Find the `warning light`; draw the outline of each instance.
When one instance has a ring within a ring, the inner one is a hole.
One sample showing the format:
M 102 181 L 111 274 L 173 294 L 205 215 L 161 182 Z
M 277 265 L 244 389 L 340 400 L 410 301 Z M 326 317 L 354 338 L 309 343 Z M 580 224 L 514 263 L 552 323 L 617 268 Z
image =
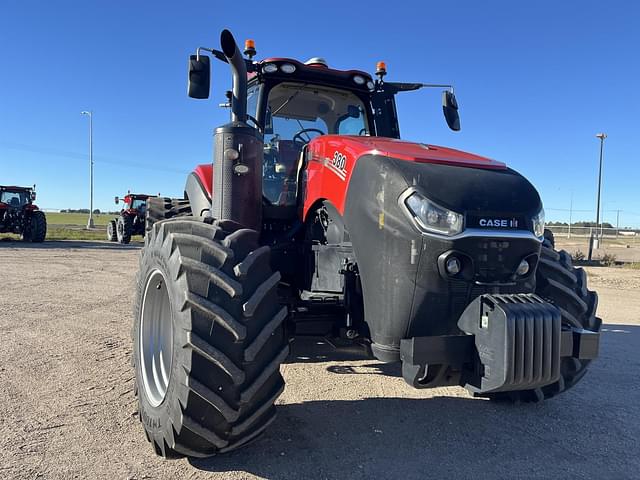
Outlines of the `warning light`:
M 245 45 L 244 54 L 250 58 L 248 59 L 251 59 L 256 55 L 255 42 L 253 39 L 249 39 L 245 40 Z
M 382 78 L 382 77 L 386 75 L 387 71 L 386 70 L 386 63 L 383 61 L 378 61 L 376 65 L 376 75 L 380 77 L 381 80 Z

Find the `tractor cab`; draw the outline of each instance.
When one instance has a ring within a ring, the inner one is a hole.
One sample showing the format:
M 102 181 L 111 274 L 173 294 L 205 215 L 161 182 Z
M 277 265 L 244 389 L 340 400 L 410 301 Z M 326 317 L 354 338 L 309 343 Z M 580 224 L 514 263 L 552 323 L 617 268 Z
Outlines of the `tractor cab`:
M 263 196 L 266 207 L 292 207 L 297 205 L 298 177 L 304 158 L 302 154 L 308 143 L 316 137 L 328 134 L 366 136 L 374 134 L 375 128 L 367 84 L 374 86 L 369 74 L 357 71 L 345 72 L 330 69 L 325 63 L 302 63 L 288 59 L 267 59 L 257 66 L 258 73 L 251 78 L 248 85 L 247 122 L 263 133 L 264 148 L 263 167 Z
M 223 51 L 200 47 L 190 59 L 189 70 L 189 95 L 193 98 L 208 99 L 210 87 L 210 58 L 200 51 L 210 52 L 217 59 L 230 64 L 234 73 L 233 90 L 227 92 L 228 102 L 221 105 L 232 109 L 232 123 L 228 124 L 225 133 L 239 132 L 239 122 L 257 132 L 262 146 L 261 155 L 254 151 L 251 155 L 259 156 L 262 169 L 261 186 L 243 186 L 244 190 L 260 190 L 263 216 L 272 219 L 294 219 L 299 216 L 302 205 L 305 166 L 310 162 L 328 160 L 314 157 L 312 153 L 306 154 L 308 144 L 318 137 L 330 135 L 400 139 L 400 134 L 394 96 L 400 92 L 429 87 L 448 88 L 443 94 L 443 110 L 449 127 L 455 131 L 460 128 L 456 101 L 452 85 L 385 82 L 386 64 L 380 61 L 376 66 L 376 80 L 368 73 L 358 70 L 340 70 L 330 67 L 324 59 L 317 57 L 304 62 L 287 58 L 269 58 L 259 61 L 252 60 L 256 53 L 254 41 L 249 40 L 245 43 L 244 58 L 237 56 L 230 60 L 234 53 L 230 37 L 223 34 L 222 41 Z M 205 212 L 211 202 L 216 175 L 198 175 L 212 170 L 202 165 L 188 179 L 185 192 L 196 212 Z M 220 148 L 230 154 L 231 150 L 238 151 L 238 156 L 227 160 L 241 162 L 240 150 Z M 334 165 L 340 174 L 340 157 Z M 241 144 L 247 153 L 248 143 Z
M 26 187 L 14 187 L 8 186 L 4 187 L 0 186 L 0 203 L 6 208 L 18 209 L 32 203 L 36 197 L 35 191 L 33 189 Z
M 143 217 L 146 209 L 146 202 L 150 195 L 142 194 L 135 194 L 127 193 L 123 198 L 124 208 L 122 209 L 132 214 L 137 214 Z M 115 203 L 118 204 L 120 203 L 120 199 L 117 195 L 115 198 Z

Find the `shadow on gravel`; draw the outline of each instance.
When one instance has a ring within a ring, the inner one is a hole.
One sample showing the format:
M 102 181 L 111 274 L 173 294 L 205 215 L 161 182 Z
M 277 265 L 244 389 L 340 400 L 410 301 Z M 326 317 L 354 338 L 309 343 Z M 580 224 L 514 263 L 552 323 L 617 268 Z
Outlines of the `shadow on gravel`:
M 318 400 L 278 406 L 278 416 L 265 435 L 252 444 L 235 452 L 208 459 L 189 461 L 196 469 L 214 472 L 246 472 L 265 478 L 404 478 L 635 478 L 640 467 L 637 439 L 640 435 L 640 380 L 638 375 L 629 373 L 640 371 L 640 326 L 604 324 L 600 358 L 590 366 L 590 371 L 578 386 L 558 397 L 539 404 L 513 405 L 478 399 L 445 396 L 450 390 L 436 390 L 431 398 L 411 398 L 415 393 L 408 385 L 405 390 L 395 388 L 391 397 L 365 398 L 358 400 Z M 324 361 L 336 361 L 335 350 L 326 349 Z M 398 375 L 381 364 L 376 364 L 383 374 Z M 371 382 L 376 382 L 376 375 L 371 375 Z M 337 358 L 345 358 L 337 351 Z
M 42 243 L 32 243 L 4 238 L 0 239 L 0 248 L 29 249 L 92 249 L 115 250 L 137 250 L 143 247 L 144 243 L 133 243 L 126 245 L 121 245 L 117 243 L 105 241 L 62 240 L 57 241 L 53 240 L 46 240 Z

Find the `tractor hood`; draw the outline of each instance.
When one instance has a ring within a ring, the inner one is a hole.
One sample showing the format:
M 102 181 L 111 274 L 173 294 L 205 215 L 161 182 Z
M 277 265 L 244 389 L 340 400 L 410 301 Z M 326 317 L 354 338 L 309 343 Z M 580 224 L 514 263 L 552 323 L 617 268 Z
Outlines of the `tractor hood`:
M 528 180 L 501 162 L 477 155 L 449 148 L 380 137 L 325 135 L 314 138 L 308 145 L 312 170 L 315 162 L 325 166 L 328 180 L 322 183 L 321 191 L 312 191 L 319 182 L 311 183 L 305 205 L 313 204 L 317 195 L 330 200 L 342 214 L 346 198 L 342 197 L 345 182 L 349 183 L 347 196 L 356 195 L 360 202 L 378 202 L 377 188 L 394 203 L 410 187 L 441 206 L 465 216 L 465 226 L 475 228 L 482 218 L 517 220 L 518 228 L 532 231 L 531 218 L 539 212 L 542 206 L 538 193 Z M 386 204 L 383 210 L 394 208 Z M 368 211 L 374 211 L 373 204 Z
M 445 147 L 405 141 L 396 139 L 380 137 L 324 135 L 313 140 L 312 145 L 316 142 L 324 143 L 325 150 L 335 147 L 341 148 L 344 153 L 354 158 L 358 158 L 364 155 L 380 155 L 411 162 L 450 165 L 484 169 L 503 170 L 507 168 L 505 164 L 485 157 Z

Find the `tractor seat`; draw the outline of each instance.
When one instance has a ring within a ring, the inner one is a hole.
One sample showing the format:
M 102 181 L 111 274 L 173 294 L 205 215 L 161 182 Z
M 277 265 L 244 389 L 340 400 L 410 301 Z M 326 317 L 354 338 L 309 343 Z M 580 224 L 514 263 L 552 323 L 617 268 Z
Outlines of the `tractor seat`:
M 277 145 L 278 151 L 278 163 L 286 167 L 284 173 L 288 178 L 296 174 L 296 169 L 300 153 L 300 149 L 299 144 L 297 144 L 291 140 L 279 140 Z

